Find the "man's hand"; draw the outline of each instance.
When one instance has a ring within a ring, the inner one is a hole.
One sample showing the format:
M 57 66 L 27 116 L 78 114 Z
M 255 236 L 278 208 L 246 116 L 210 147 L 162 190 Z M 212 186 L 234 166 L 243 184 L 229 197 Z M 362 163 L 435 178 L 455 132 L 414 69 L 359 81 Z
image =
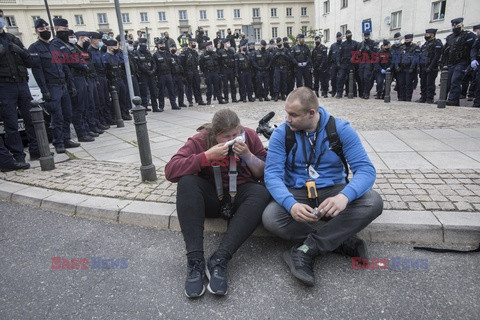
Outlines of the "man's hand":
M 43 92 L 42 95 L 43 100 L 47 102 L 52 101 L 52 99 L 50 93 L 51 92 L 45 91 L 47 92 Z
M 479 64 L 477 60 L 473 60 L 471 63 L 471 68 L 475 70 L 476 70 Z
M 222 143 L 214 146 L 209 149 L 205 152 L 205 155 L 208 161 L 214 160 L 219 161 L 222 157 L 227 155 L 229 146 L 228 145 L 224 145 L 224 143 Z
M 312 214 L 313 208 L 306 204 L 299 203 L 295 203 L 290 210 L 290 213 L 295 220 L 299 222 L 305 222 L 309 223 L 318 221 L 318 218 L 314 215 Z
M 344 195 L 340 193 L 340 194 L 336 195 L 336 196 L 325 199 L 319 206 L 318 208 L 318 212 L 323 216 L 328 217 L 332 217 L 332 218 L 336 216 L 345 209 L 348 203 L 348 198 Z

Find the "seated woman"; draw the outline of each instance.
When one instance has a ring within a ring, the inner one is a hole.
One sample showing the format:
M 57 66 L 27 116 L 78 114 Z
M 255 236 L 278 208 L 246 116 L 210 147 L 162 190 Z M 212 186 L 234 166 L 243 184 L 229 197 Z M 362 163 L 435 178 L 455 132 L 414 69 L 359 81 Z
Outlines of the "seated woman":
M 187 278 L 185 284 L 185 294 L 190 298 L 199 297 L 205 292 L 204 279 L 205 271 L 209 280 L 208 289 L 212 294 L 221 295 L 227 294 L 227 264 L 237 250 L 252 233 L 261 221 L 262 213 L 271 198 L 264 186 L 257 181 L 263 177 L 264 171 L 266 152 L 259 138 L 254 130 L 242 126 L 236 113 L 226 108 L 215 113 L 211 123 L 198 129 L 199 133 L 190 138 L 169 161 L 165 168 L 165 174 L 168 181 L 178 182 L 176 207 L 178 218 L 186 246 L 187 256 Z M 208 260 L 205 268 L 203 241 L 204 221 L 206 217 L 217 218 L 225 215 L 220 213 L 232 200 L 233 206 L 227 230 L 218 248 Z M 233 161 L 236 166 L 238 174 L 236 181 L 237 188 L 235 196 L 230 198 L 229 178 L 229 161 Z M 225 143 L 241 136 L 245 142 L 235 141 L 231 147 Z M 214 174 L 213 165 L 219 166 L 218 174 Z M 221 193 L 226 195 L 221 202 Z M 228 153 L 230 147 L 234 154 Z M 215 175 L 217 175 L 217 188 L 215 181 Z

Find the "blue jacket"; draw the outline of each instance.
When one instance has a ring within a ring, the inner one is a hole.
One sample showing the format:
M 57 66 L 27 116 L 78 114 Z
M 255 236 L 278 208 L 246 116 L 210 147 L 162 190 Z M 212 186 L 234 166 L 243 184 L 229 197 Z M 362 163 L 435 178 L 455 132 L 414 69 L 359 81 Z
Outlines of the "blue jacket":
M 304 188 L 306 180 L 311 179 L 306 168 L 307 159 L 305 159 L 303 146 L 305 146 L 307 157 L 310 157 L 311 148 L 304 132 L 295 132 L 296 142 L 289 154 L 286 156 L 285 140 L 287 122 L 285 122 L 275 129 L 270 139 L 266 162 L 265 175 L 265 182 L 267 188 L 275 200 L 289 212 L 292 206 L 297 202 L 287 188 Z M 356 132 L 347 121 L 340 119 L 335 119 L 337 132 L 343 145 L 343 152 L 354 176 L 341 192 L 348 198 L 350 202 L 360 197 L 373 187 L 376 176 L 376 172 Z M 317 141 L 315 150 L 317 157 L 312 162 L 316 163 L 320 154 L 319 166 L 315 168 L 320 176 L 315 180 L 317 189 L 346 183 L 343 164 L 340 159 L 333 151 L 329 150 L 329 143 L 325 128 L 330 115 L 325 109 L 319 106 L 320 122 Z M 292 172 L 292 155 L 295 151 L 295 164 Z

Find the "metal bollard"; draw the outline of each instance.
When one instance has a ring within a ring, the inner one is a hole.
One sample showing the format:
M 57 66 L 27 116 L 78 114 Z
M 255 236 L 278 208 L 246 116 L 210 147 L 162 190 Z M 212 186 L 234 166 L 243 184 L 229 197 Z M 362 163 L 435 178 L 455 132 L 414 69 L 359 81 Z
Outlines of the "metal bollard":
M 122 117 L 120 107 L 118 95 L 118 93 L 115 86 L 111 86 L 111 91 L 112 101 L 114 108 L 115 117 L 117 128 L 119 128 L 124 127 L 124 123 Z
M 353 99 L 354 95 L 353 89 L 354 87 L 354 71 L 352 70 L 350 70 L 349 74 L 348 91 L 348 97 L 349 99 Z
M 38 145 L 40 156 L 39 160 L 42 171 L 49 171 L 55 169 L 55 165 L 53 156 L 50 151 L 48 138 L 46 130 L 45 125 L 43 114 L 43 110 L 40 106 L 38 101 L 33 100 L 31 103 L 31 107 L 30 112 Z
M 448 75 L 448 68 L 449 67 L 445 66 L 442 68 L 440 80 L 440 88 L 439 99 L 437 102 L 437 108 L 445 108 L 446 106 L 447 93 Z
M 390 103 L 391 101 L 391 88 L 392 76 L 392 72 L 389 70 L 387 70 L 385 80 L 385 86 L 384 90 L 385 90 L 384 98 L 384 102 L 386 103 Z
M 140 169 L 141 173 L 142 181 L 156 181 L 157 179 L 156 171 L 155 166 L 152 162 L 152 158 L 149 139 L 145 112 L 145 108 L 141 104 L 141 97 L 135 96 L 132 100 L 135 106 L 132 108 L 133 118 L 136 130 L 137 140 L 141 161 L 141 165 Z

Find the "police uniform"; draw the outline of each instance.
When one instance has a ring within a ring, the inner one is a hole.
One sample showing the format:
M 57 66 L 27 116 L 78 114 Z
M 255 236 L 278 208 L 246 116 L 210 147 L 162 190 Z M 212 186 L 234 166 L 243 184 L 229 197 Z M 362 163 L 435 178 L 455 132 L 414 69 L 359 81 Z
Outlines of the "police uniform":
M 219 104 L 224 104 L 220 91 L 220 82 L 219 69 L 220 71 L 219 59 L 217 53 L 213 51 L 206 50 L 201 56 L 199 60 L 199 64 L 200 68 L 204 75 L 205 79 L 207 104 L 211 104 L 212 94 L 217 98 Z M 205 46 L 212 46 L 212 42 L 210 41 L 205 44 Z
M 285 94 L 287 95 L 292 91 L 293 91 L 295 84 L 295 66 L 292 60 L 292 49 L 288 43 L 289 39 L 288 37 L 285 37 L 282 39 L 286 54 L 288 55 L 290 60 L 287 69 L 287 77 L 286 82 L 287 80 Z
M 291 65 L 291 58 L 286 48 L 278 47 L 279 44 L 281 44 L 282 40 L 281 38 L 277 38 L 277 48 L 274 52 L 272 58 L 272 65 L 274 69 L 274 101 L 278 101 L 279 95 L 281 95 L 281 99 L 284 100 L 286 99 L 287 89 L 288 91 L 287 84 L 288 70 Z
M 255 98 L 253 98 L 254 102 L 259 96 L 259 92 L 257 90 L 256 81 L 256 73 L 254 68 L 252 62 L 254 58 L 256 50 L 255 49 L 255 42 L 249 42 L 248 45 L 247 55 L 248 55 L 250 62 L 250 70 L 251 80 L 253 91 L 255 94 Z
M 321 83 L 321 93 L 324 98 L 328 98 L 328 83 L 329 79 L 328 56 L 328 50 L 326 46 L 321 43 L 321 37 L 316 35 L 315 40 L 316 45 L 311 54 L 312 58 L 313 68 L 314 83 L 313 84 L 314 90 L 318 98 L 319 94 L 320 85 Z
M 420 70 L 420 80 L 421 98 L 417 102 L 423 103 L 425 102 L 430 103 L 434 103 L 435 89 L 435 80 L 438 74 L 438 64 L 442 53 L 443 47 L 441 40 L 437 39 L 428 39 L 420 48 L 421 53 Z M 437 29 L 427 29 L 426 33 L 436 34 Z
M 162 111 L 164 110 L 165 102 L 165 91 L 167 92 L 172 110 L 180 110 L 181 108 L 177 106 L 175 96 L 173 80 L 172 75 L 172 58 L 170 53 L 166 51 L 164 46 L 162 47 L 165 43 L 161 38 L 157 44 L 160 46 L 158 51 L 153 54 L 153 60 L 155 64 L 155 68 L 157 77 L 157 83 L 159 95 L 159 110 Z M 164 50 L 160 50 L 161 47 Z
M 237 76 L 239 84 L 240 100 L 247 103 L 247 95 L 249 101 L 252 102 L 254 101 L 253 96 L 253 87 L 251 73 L 251 67 L 250 58 L 248 54 L 244 51 L 245 52 L 240 52 L 235 54 L 235 73 Z
M 384 84 L 385 78 L 387 71 L 391 71 L 392 67 L 392 58 L 390 52 L 390 48 L 382 48 L 379 52 L 379 62 L 374 65 L 374 69 L 376 84 L 376 99 L 384 99 Z M 385 47 L 391 43 L 387 40 L 383 40 L 383 46 Z
M 400 50 L 400 54 L 395 62 L 395 69 L 397 73 L 397 82 L 398 101 L 411 101 L 412 96 L 413 92 L 413 86 L 414 80 L 416 76 L 416 72 L 417 66 L 419 62 L 419 49 L 417 45 L 412 42 L 406 42 L 401 45 Z M 413 39 L 413 34 L 407 34 L 404 39 Z
M 374 65 L 368 61 L 364 61 L 364 63 L 360 63 L 358 68 L 360 80 L 362 87 L 363 92 L 359 92 L 359 96 L 365 99 L 369 99 L 370 92 L 373 85 L 373 73 Z M 369 59 L 372 59 L 372 53 L 377 52 L 378 48 L 374 40 L 368 39 L 364 39 L 360 44 L 359 50 L 362 55 L 363 60 L 363 54 L 368 55 Z M 365 31 L 363 36 L 370 36 L 370 31 Z
M 475 88 L 473 106 L 474 107 L 480 108 L 480 36 L 476 36 L 476 38 L 472 47 L 470 54 L 471 63 L 470 66 L 473 70 L 475 75 Z M 473 27 L 473 31 L 480 29 L 480 24 Z
M 201 81 L 198 68 L 199 62 L 199 57 L 198 53 L 195 48 L 189 47 L 181 53 L 180 57 L 182 62 L 183 67 L 186 73 L 186 78 L 187 82 L 186 93 L 187 99 L 189 103 L 189 106 L 193 106 L 193 97 L 195 98 L 195 102 L 201 105 L 206 105 L 202 98 L 200 87 Z
M 174 86 L 178 101 L 178 107 L 187 107 L 184 102 L 185 88 L 185 84 L 184 80 L 185 78 L 185 74 L 181 63 L 180 58 L 176 53 L 176 47 L 174 46 L 170 48 L 172 63 L 172 74 Z
M 139 72 L 139 81 L 140 93 L 142 101 L 142 106 L 148 109 L 148 93 L 150 93 L 150 97 L 152 108 L 154 112 L 158 112 L 157 94 L 157 90 L 155 68 L 155 62 L 153 61 L 153 57 L 151 53 L 147 47 L 147 38 L 139 38 L 139 44 L 138 48 L 134 52 L 134 57 L 138 64 Z
M 447 101 L 447 105 L 455 106 L 459 106 L 459 102 L 461 90 L 461 84 L 470 60 L 470 52 L 476 36 L 471 32 L 466 30 L 457 29 L 457 31 L 447 36 L 445 45 L 444 54 L 448 68 L 448 82 L 447 91 L 449 92 Z M 451 22 L 453 27 L 463 22 L 463 18 L 452 19 Z
M 341 98 L 343 94 L 343 89 L 346 84 L 348 90 L 348 83 L 349 75 L 350 71 L 355 69 L 351 61 L 352 59 L 352 52 L 359 50 L 359 44 L 347 36 L 347 40 L 342 43 L 337 57 L 337 66 L 339 69 L 337 80 L 337 92 L 336 97 Z M 357 88 L 354 80 L 354 95 L 356 95 Z M 350 30 L 346 30 L 346 35 L 351 34 Z
M 269 93 L 269 77 L 271 65 L 271 57 L 270 53 L 265 49 L 266 41 L 261 40 L 261 48 L 255 52 L 252 56 L 252 65 L 255 71 L 256 75 L 256 91 L 258 95 L 260 101 L 269 101 L 268 95 Z
M 332 89 L 330 92 L 332 95 L 332 97 L 336 95 L 337 89 L 337 78 L 339 71 L 339 65 L 337 65 L 337 58 L 340 52 L 342 41 L 338 38 L 342 36 L 341 32 L 337 32 L 336 36 L 337 38 L 336 42 L 331 45 L 328 54 L 328 61 L 330 65 L 329 74 L 330 72 L 330 80 Z
M 50 114 L 51 118 L 50 127 L 52 128 L 53 136 L 52 144 L 55 146 L 57 153 L 65 153 L 65 148 L 71 146 L 70 131 L 70 126 L 72 119 L 72 110 L 71 101 L 67 86 L 68 82 L 72 90 L 75 88 L 71 80 L 71 75 L 69 67 L 65 63 L 61 63 L 61 52 L 58 47 L 46 41 L 38 40 L 30 46 L 28 50 L 36 61 L 35 65 L 32 68 L 32 72 L 45 100 L 45 108 Z M 57 23 L 65 24 L 65 21 L 57 21 Z
M 291 49 L 291 57 L 295 70 L 296 87 L 304 86 L 312 89 L 311 66 L 312 60 L 310 50 L 307 45 L 298 43 Z M 304 34 L 299 34 L 296 39 L 304 39 Z
M 236 96 L 235 73 L 235 50 L 231 47 L 227 49 L 224 47 L 216 51 L 220 59 L 223 87 L 223 98 L 225 99 L 225 103 L 229 101 L 228 90 L 230 86 L 230 91 L 232 102 L 237 102 Z M 223 42 L 224 44 L 231 41 L 224 39 Z
M 27 68 L 32 67 L 34 63 L 30 54 L 24 47 L 22 43 L 17 37 L 3 30 L 0 34 L 0 117 L 3 121 L 5 134 L 5 144 L 12 154 L 17 162 L 25 164 L 25 155 L 23 145 L 18 128 L 18 116 L 17 105 L 23 117 L 29 142 L 30 156 L 38 159 L 39 155 L 38 147 L 29 111 L 31 106 L 30 103 L 32 99 L 27 82 L 28 78 Z M 13 165 L 11 156 L 5 149 L 0 154 L 0 165 L 5 164 Z M 2 146 L 4 145 L 2 139 L 0 138 Z

